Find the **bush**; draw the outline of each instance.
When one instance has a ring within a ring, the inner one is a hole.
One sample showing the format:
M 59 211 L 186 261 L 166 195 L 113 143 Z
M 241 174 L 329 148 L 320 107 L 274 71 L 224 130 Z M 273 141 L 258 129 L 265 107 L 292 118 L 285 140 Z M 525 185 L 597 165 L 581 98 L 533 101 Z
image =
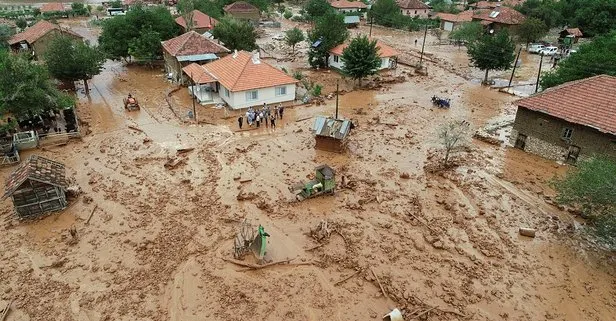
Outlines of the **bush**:
M 294 78 L 301 81 L 304 77 L 303 73 L 301 71 L 297 70 L 293 72 L 293 78 Z
M 289 18 L 293 17 L 293 13 L 292 12 L 287 10 L 287 11 L 284 12 L 283 17 L 286 19 L 291 19 Z
M 312 95 L 315 96 L 320 96 L 322 91 L 323 86 L 320 84 L 315 84 L 312 89 Z
M 287 11 L 284 5 L 280 4 L 277 9 L 276 11 L 281 14 L 285 13 Z
M 307 20 L 303 17 L 304 16 L 299 15 L 295 15 L 290 18 L 291 21 L 299 22 L 303 22 Z

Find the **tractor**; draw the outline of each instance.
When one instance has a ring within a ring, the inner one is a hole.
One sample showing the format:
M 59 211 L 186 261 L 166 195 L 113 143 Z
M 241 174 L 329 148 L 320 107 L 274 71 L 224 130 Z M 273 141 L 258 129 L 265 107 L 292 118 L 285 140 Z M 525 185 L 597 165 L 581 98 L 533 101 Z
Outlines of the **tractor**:
M 335 180 L 335 171 L 327 165 L 321 165 L 315 168 L 315 179 L 304 183 L 300 183 L 289 187 L 289 190 L 296 195 L 296 199 L 299 201 L 325 194 L 334 194 L 336 185 Z

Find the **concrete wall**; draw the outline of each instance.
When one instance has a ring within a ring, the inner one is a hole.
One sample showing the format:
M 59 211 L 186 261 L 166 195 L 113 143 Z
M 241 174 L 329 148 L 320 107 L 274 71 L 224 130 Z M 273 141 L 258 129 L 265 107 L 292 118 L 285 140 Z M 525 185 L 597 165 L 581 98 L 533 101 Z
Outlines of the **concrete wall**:
M 292 101 L 295 101 L 295 96 L 296 84 L 290 84 L 288 85 L 284 85 L 286 88 L 286 95 L 276 95 L 276 87 L 272 87 L 256 89 L 258 92 L 258 97 L 254 100 L 247 100 L 246 97 L 248 91 L 230 92 L 229 93 L 228 97 L 226 88 L 220 84 L 219 96 L 233 109 L 239 109 L 254 106 L 262 106 L 264 103 L 269 104 L 274 104 Z
M 254 22 L 254 23 L 258 23 L 260 19 L 260 13 L 258 12 L 248 12 L 246 13 L 224 13 L 227 15 L 239 20 L 246 20 Z
M 514 145 L 519 134 L 523 134 L 527 136 L 526 142 L 524 150 L 554 160 L 565 161 L 569 150 L 570 146 L 576 146 L 580 148 L 580 160 L 591 156 L 594 154 L 601 154 L 616 159 L 616 136 L 599 132 L 598 130 L 588 127 L 568 122 L 558 118 L 521 107 L 519 107 L 516 116 L 510 140 L 510 144 Z M 569 128 L 573 130 L 570 141 L 561 138 L 565 128 Z
M 328 60 L 328 62 L 329 66 L 338 69 L 342 69 L 344 65 L 344 63 L 342 60 L 341 56 L 338 56 L 338 62 L 334 61 L 334 60 L 336 56 L 332 54 L 330 54 Z M 387 57 L 385 58 L 381 58 L 381 64 L 379 68 L 379 70 L 381 70 L 386 69 L 390 67 L 390 61 L 394 58 Z
M 48 32 L 48 33 L 41 37 L 31 45 L 37 59 L 42 61 L 46 49 L 50 42 L 56 37 L 62 35 L 67 36 L 76 40 L 82 41 L 83 39 L 72 34 L 66 32 L 62 32 L 54 29 Z
M 415 17 L 428 18 L 428 14 L 430 11 L 430 9 L 407 9 L 401 8 L 401 13 L 406 16 Z

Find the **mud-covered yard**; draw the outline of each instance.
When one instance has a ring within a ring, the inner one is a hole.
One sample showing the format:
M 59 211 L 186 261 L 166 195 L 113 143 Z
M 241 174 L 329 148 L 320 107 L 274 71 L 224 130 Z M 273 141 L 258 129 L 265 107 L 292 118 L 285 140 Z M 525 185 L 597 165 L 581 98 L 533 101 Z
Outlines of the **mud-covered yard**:
M 167 96 L 174 87 L 166 82 L 161 71 L 108 62 L 103 73 L 92 80 L 90 96 L 80 95 L 78 111 L 89 132 L 81 141 L 21 155 L 37 154 L 63 162 L 82 193 L 65 211 L 29 223 L 7 219 L 1 234 L 2 253 L 0 307 L 13 299 L 12 309 L 6 320 L 336 320 L 347 321 L 379 319 L 395 307 L 402 310 L 406 320 L 503 320 L 616 320 L 616 283 L 613 254 L 596 249 L 579 231 L 580 221 L 551 204 L 554 194 L 547 183 L 568 168 L 511 148 L 472 141 L 456 158 L 457 168 L 432 174 L 423 169 L 439 162 L 437 128 L 450 120 L 467 120 L 477 130 L 493 119 L 514 114 L 513 97 L 478 85 L 463 75 L 476 72 L 460 63 L 461 73 L 439 62 L 453 53 L 435 48 L 435 62 L 428 61 L 429 76 L 418 76 L 402 65 L 395 73 L 406 81 L 384 85 L 372 90 L 353 90 L 340 96 L 340 116 L 356 120 L 359 126 L 352 132 L 347 153 L 336 154 L 314 150 L 311 116 L 334 114 L 334 99 L 325 99 L 326 104 L 288 108 L 277 129 L 237 131 L 236 118 L 214 109 L 197 106 L 200 124 L 187 123 L 184 112 L 192 108 L 184 90 Z M 246 218 L 268 231 L 267 257 L 274 262 L 293 258 L 289 263 L 250 271 L 231 262 L 233 242 L 239 223 Z M 287 187 L 311 176 L 319 164 L 330 164 L 347 183 L 333 195 L 296 202 Z M 311 230 L 325 220 L 337 230 L 321 245 L 309 236 Z M 453 98 L 451 110 L 433 109 L 429 97 L 436 94 Z M 130 92 L 138 98 L 143 108 L 136 112 L 125 112 L 121 100 Z M 335 72 L 306 72 L 330 86 L 335 83 Z M 518 227 L 537 228 L 537 238 L 519 236 Z M 3 218 L 13 214 L 10 199 L 0 204 Z M 396 38 L 396 33 L 374 28 L 373 36 Z M 2 180 L 14 167 L 0 170 Z M 77 230 L 76 241 L 69 234 L 71 226 Z M 183 154 L 177 149 L 195 149 Z

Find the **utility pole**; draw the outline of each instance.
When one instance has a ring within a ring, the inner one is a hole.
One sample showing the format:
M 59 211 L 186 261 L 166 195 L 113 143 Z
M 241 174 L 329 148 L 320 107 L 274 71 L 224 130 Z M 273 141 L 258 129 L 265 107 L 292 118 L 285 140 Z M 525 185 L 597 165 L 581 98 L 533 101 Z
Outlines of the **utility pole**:
M 517 63 L 521 53 L 522 47 L 520 47 L 516 56 L 512 73 L 508 84 L 508 88 L 510 88 L 514 75 L 517 65 Z
M 369 38 L 371 37 L 372 29 L 373 21 L 374 17 L 372 16 L 371 15 L 370 23 L 370 27 L 369 31 L 370 29 L 369 34 Z
M 191 73 L 191 78 L 190 76 L 193 85 L 192 92 L 192 98 L 193 116 L 196 122 L 197 122 L 197 118 L 195 102 L 196 96 L 195 91 L 196 85 L 193 76 L 192 71 Z
M 539 70 L 537 76 L 535 92 L 536 94 L 538 90 L 540 77 L 542 66 L 543 57 L 544 57 L 543 53 L 542 52 L 540 61 Z
M 422 66 L 424 50 L 426 38 L 427 34 L 428 26 L 426 23 L 425 27 L 424 38 L 423 38 L 421 54 L 420 59 L 419 65 L 420 67 Z
M 336 121 L 338 119 L 338 115 L 339 99 L 339 80 L 337 80 L 336 87 L 336 104 L 335 117 Z

